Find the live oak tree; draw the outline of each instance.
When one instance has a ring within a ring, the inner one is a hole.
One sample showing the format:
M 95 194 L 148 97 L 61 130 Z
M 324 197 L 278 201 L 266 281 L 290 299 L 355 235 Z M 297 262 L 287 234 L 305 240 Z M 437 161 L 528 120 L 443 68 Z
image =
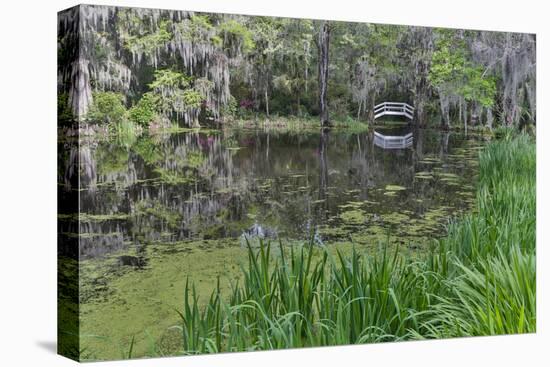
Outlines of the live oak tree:
M 469 114 L 471 119 L 479 117 L 480 107 L 491 108 L 494 102 L 496 88 L 494 77 L 483 72 L 483 68 L 472 61 L 468 54 L 465 34 L 447 30 L 437 30 L 438 37 L 435 50 L 432 57 L 432 63 L 429 76 L 429 80 L 438 92 L 441 111 L 441 126 L 446 129 L 450 128 L 450 108 L 457 104 L 466 130 Z
M 414 124 L 424 125 L 439 117 L 443 129 L 458 124 L 465 126 L 475 120 L 491 128 L 495 125 L 517 126 L 536 121 L 536 41 L 534 35 L 510 33 L 435 29 L 431 28 L 344 22 L 200 13 L 165 10 L 82 6 L 80 12 L 64 12 L 59 21 L 59 110 L 61 119 L 111 124 L 123 118 L 145 127 L 160 117 L 188 126 L 198 126 L 200 121 L 228 122 L 238 118 L 289 116 L 317 116 L 323 126 L 334 120 L 373 120 L 373 106 L 382 101 L 404 101 L 415 106 Z M 162 73 L 177 73 L 179 82 L 168 89 L 158 84 Z

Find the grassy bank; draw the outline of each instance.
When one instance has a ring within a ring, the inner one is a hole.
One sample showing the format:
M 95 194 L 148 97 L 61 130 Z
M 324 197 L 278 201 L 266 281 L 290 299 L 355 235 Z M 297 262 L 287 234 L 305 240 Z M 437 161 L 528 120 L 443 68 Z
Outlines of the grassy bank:
M 450 226 L 448 236 L 435 243 L 425 258 L 412 260 L 397 252 L 389 253 L 383 249 L 376 254 L 365 254 L 354 251 L 348 255 L 331 255 L 325 249 L 309 246 L 287 249 L 269 244 L 249 251 L 248 265 L 242 268 L 241 282 L 233 285 L 229 298 L 222 297 L 219 288 L 213 291 L 206 306 L 197 297 L 193 285 L 186 283 L 184 307 L 181 312 L 182 353 L 202 353 L 391 341 L 414 339 L 535 332 L 535 144 L 529 137 L 522 135 L 492 142 L 480 154 L 480 176 L 476 210 Z
M 320 126 L 319 118 L 315 116 L 300 117 L 288 116 L 274 116 L 268 117 L 264 115 L 261 115 L 256 118 L 238 119 L 234 119 L 225 123 L 225 126 L 233 128 L 255 128 L 290 131 L 313 130 L 319 130 Z M 331 123 L 331 128 L 336 129 L 344 129 L 356 132 L 365 131 L 369 129 L 370 124 L 366 121 L 361 121 L 349 116 L 347 117 L 332 118 Z

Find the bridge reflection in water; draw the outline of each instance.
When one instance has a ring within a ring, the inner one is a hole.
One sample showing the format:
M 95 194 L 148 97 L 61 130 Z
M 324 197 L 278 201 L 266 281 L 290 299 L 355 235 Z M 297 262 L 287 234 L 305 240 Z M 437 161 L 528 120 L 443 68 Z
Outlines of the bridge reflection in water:
M 412 146 L 413 142 L 413 136 L 412 132 L 402 136 L 389 136 L 381 134 L 375 131 L 374 134 L 374 143 L 375 145 L 384 149 L 404 149 Z

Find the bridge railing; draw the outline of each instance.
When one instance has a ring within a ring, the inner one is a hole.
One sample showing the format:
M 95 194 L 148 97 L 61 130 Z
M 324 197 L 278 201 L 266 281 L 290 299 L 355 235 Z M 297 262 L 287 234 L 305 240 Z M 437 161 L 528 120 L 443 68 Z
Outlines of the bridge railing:
M 413 142 L 413 136 L 412 132 L 407 134 L 403 136 L 387 136 L 379 133 L 375 131 L 374 134 L 374 144 L 382 148 L 387 149 L 403 149 L 412 146 Z
M 381 117 L 385 115 L 393 115 L 404 116 L 410 119 L 413 119 L 414 107 L 406 103 L 396 102 L 384 102 L 379 104 L 374 107 L 374 119 Z

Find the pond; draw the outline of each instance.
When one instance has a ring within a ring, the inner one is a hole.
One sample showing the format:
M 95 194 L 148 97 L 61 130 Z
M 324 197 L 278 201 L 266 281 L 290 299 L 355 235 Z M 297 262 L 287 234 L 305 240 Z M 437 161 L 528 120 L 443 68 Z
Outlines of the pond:
M 383 149 L 375 145 L 373 131 L 356 133 L 342 130 L 285 132 L 258 130 L 205 130 L 142 136 L 130 144 L 86 138 L 68 154 L 81 165 L 79 184 L 69 177 L 70 167 L 60 168 L 64 186 L 77 185 L 80 210 L 79 223 L 75 224 L 75 213 L 68 207 L 60 216 L 60 237 L 78 238 L 80 265 L 80 309 L 82 342 L 89 352 L 88 359 L 115 358 L 135 338 L 137 356 L 148 348 L 148 340 L 154 340 L 167 355 L 177 351 L 179 333 L 171 327 L 179 322 L 175 309 L 181 308 L 186 277 L 196 283 L 199 297 L 206 297 L 220 278 L 224 289 L 237 277 L 239 263 L 246 260 L 245 243 L 253 245 L 261 238 L 292 244 L 310 241 L 315 245 L 346 249 L 353 245 L 375 252 L 385 245 L 399 246 L 413 257 L 426 250 L 432 240 L 443 235 L 449 220 L 472 207 L 474 202 L 478 152 L 484 142 L 479 137 L 441 131 L 413 130 L 413 145 L 406 149 Z M 387 135 L 405 135 L 410 129 L 376 129 Z

